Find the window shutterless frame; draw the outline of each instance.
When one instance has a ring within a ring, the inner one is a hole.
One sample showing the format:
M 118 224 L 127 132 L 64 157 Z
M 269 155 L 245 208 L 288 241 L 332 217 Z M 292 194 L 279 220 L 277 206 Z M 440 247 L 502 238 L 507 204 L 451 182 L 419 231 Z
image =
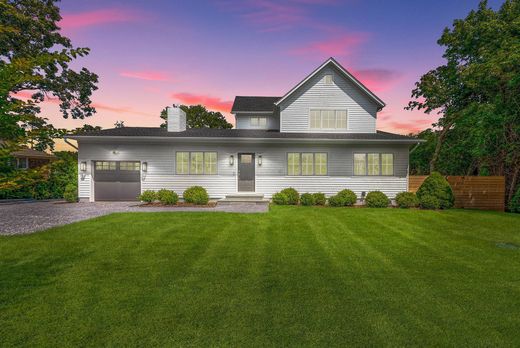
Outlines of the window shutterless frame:
M 352 172 L 353 176 L 395 176 L 395 154 L 392 152 L 354 152 L 352 155 Z M 368 158 L 370 154 L 378 154 L 378 161 L 379 169 L 378 174 L 370 175 L 368 174 L 369 170 L 368 165 L 369 167 L 369 162 Z M 356 163 L 355 159 L 356 155 L 363 155 L 365 162 L 365 174 L 355 174 Z M 392 170 L 391 174 L 383 174 L 383 163 L 382 161 L 383 155 L 391 155 L 392 161 L 391 160 Z
M 218 175 L 218 151 L 176 151 L 175 153 L 174 166 L 176 175 Z M 191 165 L 192 153 L 202 153 L 202 172 L 196 174 L 191 172 Z M 177 163 L 178 154 L 187 152 L 188 156 L 187 169 L 187 173 L 179 173 Z M 205 154 L 209 154 L 214 152 L 215 156 L 215 164 L 216 168 L 215 173 L 207 173 L 206 166 L 206 159 L 207 155 Z
M 308 119 L 308 129 L 312 131 L 320 130 L 327 131 L 349 131 L 349 113 L 348 108 L 330 108 L 325 107 L 317 108 L 311 107 L 313 108 L 309 108 Z M 345 127 L 337 127 L 338 123 L 338 112 L 345 113 Z M 325 111 L 327 116 L 327 127 L 324 127 L 324 117 Z M 329 112 L 332 112 L 333 120 L 332 122 L 329 118 L 330 116 Z M 335 125 L 332 127 L 328 127 L 330 123 L 332 123 Z M 319 123 L 320 127 L 314 127 L 318 123 Z M 319 122 L 315 121 L 318 120 Z
M 329 176 L 329 165 L 328 167 L 329 160 L 329 156 L 328 152 L 286 152 L 286 176 Z M 326 174 L 316 174 L 316 155 L 320 154 L 325 155 L 325 162 Z M 312 174 L 303 174 L 303 155 L 308 155 L 312 153 Z M 289 155 L 297 155 L 298 161 L 298 169 L 299 169 L 297 174 L 289 174 Z

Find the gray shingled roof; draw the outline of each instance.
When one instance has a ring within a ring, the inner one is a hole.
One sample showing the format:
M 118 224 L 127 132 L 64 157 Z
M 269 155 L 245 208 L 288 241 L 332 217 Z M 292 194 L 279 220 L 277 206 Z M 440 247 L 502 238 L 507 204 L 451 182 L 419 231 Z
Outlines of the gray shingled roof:
M 236 96 L 232 108 L 231 113 L 242 112 L 246 112 L 263 111 L 270 112 L 274 111 L 275 106 L 274 103 L 282 97 L 264 96 Z
M 367 141 L 374 140 L 378 141 L 385 140 L 393 141 L 418 142 L 419 139 L 407 136 L 379 131 L 376 133 L 290 133 L 273 130 L 228 129 L 195 128 L 180 132 L 168 132 L 165 128 L 153 127 L 122 127 L 88 132 L 68 137 L 70 138 L 99 137 L 157 137 L 182 138 L 247 138 L 270 139 L 318 139 L 357 140 Z

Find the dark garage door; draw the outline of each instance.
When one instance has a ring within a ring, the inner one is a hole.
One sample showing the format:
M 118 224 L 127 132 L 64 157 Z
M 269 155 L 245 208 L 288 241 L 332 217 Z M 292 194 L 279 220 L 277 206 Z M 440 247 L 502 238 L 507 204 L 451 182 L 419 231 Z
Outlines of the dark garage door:
M 141 190 L 140 175 L 140 161 L 94 161 L 94 174 L 95 196 L 95 201 L 135 201 Z

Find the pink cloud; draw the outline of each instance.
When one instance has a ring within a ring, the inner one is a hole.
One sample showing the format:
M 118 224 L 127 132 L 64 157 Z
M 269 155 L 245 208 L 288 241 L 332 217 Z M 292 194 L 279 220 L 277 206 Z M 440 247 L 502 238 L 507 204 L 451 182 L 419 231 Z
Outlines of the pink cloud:
M 120 114 L 127 113 L 140 115 L 147 116 L 154 116 L 151 114 L 134 110 L 133 108 L 124 106 L 112 106 L 96 102 L 91 104 L 96 110 L 100 110 L 117 113 L 122 113 Z
M 183 104 L 192 105 L 196 105 L 200 104 L 206 106 L 210 110 L 220 111 L 222 112 L 229 113 L 231 109 L 233 103 L 232 101 L 222 100 L 221 98 L 213 97 L 205 95 L 197 95 L 188 93 L 184 93 L 174 93 L 170 95 L 174 100 L 178 101 Z
M 167 73 L 160 71 L 122 71 L 121 73 L 120 71 L 120 76 L 144 80 L 155 81 L 168 81 L 169 77 Z
M 392 86 L 402 78 L 403 74 L 399 72 L 394 70 L 384 69 L 363 69 L 359 70 L 354 70 L 350 72 L 360 81 L 370 89 L 374 91 L 382 91 L 386 90 Z
M 59 24 L 62 29 L 74 29 L 104 24 L 126 22 L 137 20 L 139 17 L 136 12 L 125 9 L 117 8 L 113 8 L 109 9 L 102 9 L 77 13 L 64 13 L 62 17 L 63 17 Z
M 320 41 L 311 42 L 302 46 L 294 48 L 289 51 L 289 54 L 296 55 L 314 56 L 318 55 L 322 57 L 341 56 L 351 55 L 359 45 L 367 40 L 369 34 L 359 32 L 361 33 L 343 34 L 331 39 Z

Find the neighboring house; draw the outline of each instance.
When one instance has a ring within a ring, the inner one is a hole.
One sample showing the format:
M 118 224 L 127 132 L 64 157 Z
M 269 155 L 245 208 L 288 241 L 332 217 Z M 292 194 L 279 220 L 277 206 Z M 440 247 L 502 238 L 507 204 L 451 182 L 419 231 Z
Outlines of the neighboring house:
M 79 142 L 79 196 L 89 200 L 131 200 L 144 190 L 171 189 L 181 194 L 188 186 L 202 185 L 214 199 L 240 193 L 270 196 L 283 188 L 293 187 L 302 192 L 322 192 L 330 196 L 347 187 L 361 196 L 363 192 L 381 190 L 391 197 L 408 188 L 408 159 L 410 147 L 418 143 L 418 139 L 376 130 L 377 113 L 385 106 L 383 102 L 331 57 L 282 97 L 262 97 L 236 96 L 231 112 L 236 118 L 236 129 L 186 129 L 186 115 L 180 108 L 168 107 L 168 128 L 128 127 L 104 130 L 70 136 Z
M 39 167 L 48 164 L 57 158 L 53 155 L 45 152 L 32 149 L 28 148 L 23 148 L 10 154 L 16 159 L 16 167 L 19 169 L 30 169 Z
M 12 152 L 10 155 L 15 158 L 15 167 L 19 169 L 28 169 L 40 167 L 47 164 L 56 159 L 54 155 L 44 152 L 28 148 L 20 148 L 22 149 Z M 0 147 L 2 147 L 5 141 L 0 140 Z

